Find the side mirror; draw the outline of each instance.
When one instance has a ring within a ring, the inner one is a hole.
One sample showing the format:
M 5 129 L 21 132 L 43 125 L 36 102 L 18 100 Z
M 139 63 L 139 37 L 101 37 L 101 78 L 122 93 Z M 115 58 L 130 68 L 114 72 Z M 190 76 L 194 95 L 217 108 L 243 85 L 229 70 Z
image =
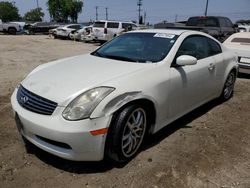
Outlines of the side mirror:
M 195 57 L 188 55 L 183 55 L 179 56 L 176 60 L 176 64 L 180 66 L 190 65 L 194 65 L 197 64 L 197 59 Z

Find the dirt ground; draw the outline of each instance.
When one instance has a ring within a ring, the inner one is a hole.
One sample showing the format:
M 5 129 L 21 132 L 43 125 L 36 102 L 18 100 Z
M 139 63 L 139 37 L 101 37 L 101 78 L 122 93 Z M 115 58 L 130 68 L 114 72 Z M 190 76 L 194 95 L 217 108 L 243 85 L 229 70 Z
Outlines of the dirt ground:
M 38 65 L 56 59 L 88 52 L 96 48 L 97 44 L 87 44 L 64 40 L 57 40 L 44 36 L 10 36 L 0 35 L 0 161 L 0 187 L 116 187 L 146 187 L 159 188 L 164 187 L 217 188 L 250 188 L 250 77 L 242 74 L 236 83 L 234 97 L 230 100 L 222 104 L 216 101 L 211 102 L 192 112 L 186 116 L 176 121 L 155 135 L 149 138 L 144 144 L 141 152 L 130 162 L 121 166 L 116 165 L 109 162 L 73 162 L 61 159 L 44 152 L 35 147 L 25 148 L 21 141 L 13 119 L 10 101 L 10 96 L 16 85 L 22 80 L 23 76 L 29 72 Z

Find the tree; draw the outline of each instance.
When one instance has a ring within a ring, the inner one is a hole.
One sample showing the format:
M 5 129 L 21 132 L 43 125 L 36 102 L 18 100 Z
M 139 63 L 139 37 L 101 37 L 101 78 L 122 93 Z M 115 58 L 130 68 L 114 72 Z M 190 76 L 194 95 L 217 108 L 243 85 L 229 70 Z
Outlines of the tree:
M 43 17 L 44 17 L 44 13 L 43 13 L 41 8 L 35 8 L 37 9 L 32 9 L 25 14 L 24 16 L 24 20 L 29 21 L 33 21 L 35 22 L 42 21 Z
M 20 16 L 18 12 L 18 8 L 11 3 L 6 1 L 7 2 L 3 1 L 5 2 L 0 2 L 0 19 L 3 19 L 1 20 L 5 22 L 12 21 L 16 21 L 20 20 Z
M 82 12 L 83 5 L 83 1 L 81 0 L 48 0 L 47 4 L 51 19 L 58 22 L 68 22 L 69 17 L 70 18 L 72 22 L 77 22 L 78 18 L 78 14 Z

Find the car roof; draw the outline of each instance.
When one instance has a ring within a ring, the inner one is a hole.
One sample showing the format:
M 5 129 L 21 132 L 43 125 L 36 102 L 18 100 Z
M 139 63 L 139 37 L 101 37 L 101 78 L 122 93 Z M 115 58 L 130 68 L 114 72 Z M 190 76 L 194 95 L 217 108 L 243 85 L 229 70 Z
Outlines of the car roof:
M 130 21 L 126 21 L 112 20 L 97 20 L 94 22 L 116 22 L 127 23 L 131 23 L 136 25 L 136 24 Z
M 191 31 L 187 30 L 175 29 L 147 29 L 143 30 L 139 30 L 131 31 L 133 33 L 164 33 L 169 34 L 180 35 L 185 32 L 191 32 Z M 201 32 L 197 32 L 197 34 L 199 33 Z M 195 31 L 192 31 L 192 33 L 193 32 Z

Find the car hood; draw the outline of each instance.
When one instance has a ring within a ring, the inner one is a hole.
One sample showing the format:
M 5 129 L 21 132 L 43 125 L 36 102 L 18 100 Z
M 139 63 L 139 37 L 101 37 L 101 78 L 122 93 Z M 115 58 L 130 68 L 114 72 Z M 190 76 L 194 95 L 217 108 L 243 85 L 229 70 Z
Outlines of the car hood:
M 89 55 L 84 55 L 68 58 L 45 64 L 39 66 L 30 73 L 24 80 L 21 84 L 27 89 L 32 92 L 38 95 L 48 99 L 56 102 L 62 106 L 66 105 L 70 100 L 85 91 L 92 88 L 100 86 L 111 86 L 104 83 L 113 80 L 114 81 L 116 78 L 124 76 L 140 70 L 144 68 L 146 64 L 140 63 L 134 63 L 109 59 L 98 57 L 88 54 Z

